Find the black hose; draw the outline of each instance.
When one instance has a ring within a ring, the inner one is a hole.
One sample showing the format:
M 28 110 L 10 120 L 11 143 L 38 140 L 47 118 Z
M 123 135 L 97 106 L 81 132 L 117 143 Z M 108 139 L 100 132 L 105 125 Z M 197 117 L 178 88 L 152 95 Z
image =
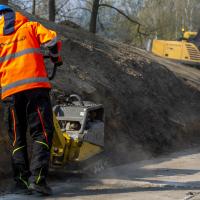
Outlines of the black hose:
M 57 69 L 57 65 L 55 63 L 53 69 L 53 70 L 51 74 L 49 75 L 48 76 L 49 80 L 53 80 L 56 74 Z
M 57 65 L 55 64 L 54 63 L 53 69 L 51 74 L 48 74 L 48 76 L 49 80 L 53 80 L 56 74 L 57 69 Z M 43 58 L 46 59 L 50 59 L 50 56 L 48 55 L 44 55 Z

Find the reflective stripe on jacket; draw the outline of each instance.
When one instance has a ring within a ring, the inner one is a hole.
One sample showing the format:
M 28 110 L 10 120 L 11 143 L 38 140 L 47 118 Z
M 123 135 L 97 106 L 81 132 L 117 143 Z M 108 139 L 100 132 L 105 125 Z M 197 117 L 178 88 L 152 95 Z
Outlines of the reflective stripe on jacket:
M 51 88 L 47 75 L 44 62 L 43 56 L 40 50 L 40 46 L 43 44 L 46 46 L 50 46 L 55 45 L 57 41 L 57 37 L 55 32 L 47 29 L 39 23 L 35 22 L 29 22 L 27 18 L 17 12 L 12 12 L 12 11 L 5 14 L 3 18 L 0 21 L 0 76 L 1 98 L 3 99 L 6 97 L 19 92 L 22 91 L 35 88 Z

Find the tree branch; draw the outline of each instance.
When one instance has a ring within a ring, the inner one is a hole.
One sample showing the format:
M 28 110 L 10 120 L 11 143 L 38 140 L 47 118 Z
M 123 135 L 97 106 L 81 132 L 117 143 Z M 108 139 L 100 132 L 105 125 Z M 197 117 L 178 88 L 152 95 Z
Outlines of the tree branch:
M 92 2 L 88 0 L 79 0 L 82 1 L 85 3 L 87 3 L 91 6 L 92 6 Z
M 91 10 L 87 8 L 83 7 L 78 7 L 76 8 L 70 9 L 69 12 L 80 9 L 80 10 L 84 10 L 90 12 L 91 14 Z
M 141 33 L 140 27 L 141 29 L 141 24 L 139 24 L 137 29 L 137 33 L 139 33 L 141 35 L 146 36 L 146 37 L 150 35 L 150 34 L 142 32 Z
M 108 4 L 99 4 L 99 7 L 107 7 L 111 8 L 115 10 L 126 18 L 133 23 L 138 24 L 136 25 L 141 25 L 138 21 L 134 20 L 127 15 L 121 10 L 115 7 Z
M 56 14 L 58 14 L 61 9 L 70 1 L 68 0 L 64 1 L 57 9 Z
M 137 33 L 144 36 L 149 36 L 149 34 L 143 32 L 142 33 L 140 29 L 142 25 L 142 24 L 135 20 L 134 20 L 127 15 L 121 10 L 115 7 L 108 4 L 99 4 L 99 7 L 107 7 L 111 8 L 115 10 L 131 22 L 139 26 L 137 28 Z

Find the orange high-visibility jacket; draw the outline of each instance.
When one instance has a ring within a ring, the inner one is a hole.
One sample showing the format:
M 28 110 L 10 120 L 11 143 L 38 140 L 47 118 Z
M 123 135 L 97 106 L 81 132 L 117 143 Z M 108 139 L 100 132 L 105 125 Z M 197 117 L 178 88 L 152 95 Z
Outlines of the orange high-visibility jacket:
M 51 84 L 49 82 L 46 71 L 43 56 L 41 52 L 40 47 L 42 45 L 50 47 L 57 43 L 57 36 L 55 32 L 47 29 L 37 22 L 31 22 L 24 16 L 17 12 L 12 11 L 5 14 L 0 20 L 0 78 L 1 98 L 3 99 L 9 96 L 18 92 L 35 88 L 51 88 Z

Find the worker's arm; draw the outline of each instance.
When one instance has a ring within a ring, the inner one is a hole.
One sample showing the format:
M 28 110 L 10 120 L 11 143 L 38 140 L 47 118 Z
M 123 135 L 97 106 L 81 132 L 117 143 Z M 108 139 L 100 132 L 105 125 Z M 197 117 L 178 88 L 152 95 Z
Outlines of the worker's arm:
M 2 73 L 0 71 L 0 101 L 1 99 L 1 92 L 2 88 L 1 85 L 1 81 Z
M 61 66 L 63 64 L 62 59 L 60 55 L 61 49 L 61 41 L 58 41 L 55 45 L 51 46 L 48 47 L 50 52 L 50 57 L 53 63 L 54 63 L 58 66 Z
M 48 48 L 50 53 L 50 57 L 53 63 L 59 66 L 63 64 L 62 59 L 60 54 L 61 50 L 61 42 L 62 41 L 58 40 L 56 32 L 48 29 L 44 27 L 44 26 L 39 23 L 36 22 L 36 26 L 37 26 L 36 30 L 36 34 L 39 41 L 40 45 L 44 45 L 43 46 Z

